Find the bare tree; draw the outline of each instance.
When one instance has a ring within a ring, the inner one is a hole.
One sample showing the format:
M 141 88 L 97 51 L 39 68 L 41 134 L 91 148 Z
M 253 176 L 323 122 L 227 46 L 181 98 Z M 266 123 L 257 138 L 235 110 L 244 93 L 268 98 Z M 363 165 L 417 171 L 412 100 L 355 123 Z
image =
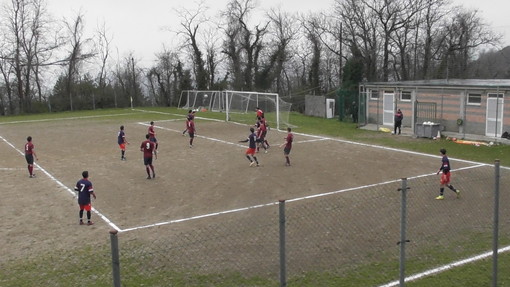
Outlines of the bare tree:
M 441 46 L 443 47 L 442 52 L 441 64 L 438 71 L 438 76 L 449 78 L 466 78 L 469 73 L 468 68 L 469 62 L 473 60 L 474 53 L 476 48 L 486 45 L 499 43 L 501 37 L 488 28 L 490 27 L 478 16 L 478 10 L 473 10 L 467 11 L 460 8 L 456 10 L 459 11 L 451 20 L 444 30 L 444 41 Z
M 98 77 L 98 85 L 102 95 L 104 98 L 106 84 L 107 72 L 107 63 L 109 59 L 110 55 L 110 46 L 112 41 L 112 37 L 108 33 L 104 23 L 97 28 L 96 40 L 96 44 L 97 54 L 99 58 L 100 63 L 100 67 Z
M 68 34 L 68 44 L 69 48 L 68 55 L 66 59 L 67 68 L 66 83 L 66 93 L 69 98 L 70 110 L 74 110 L 73 103 L 73 93 L 76 93 L 73 89 L 76 82 L 77 82 L 80 71 L 80 64 L 85 60 L 94 56 L 92 52 L 83 51 L 86 49 L 86 45 L 93 40 L 86 38 L 84 40 L 84 35 L 83 31 L 84 25 L 83 20 L 84 17 L 80 12 L 72 22 L 65 22 Z
M 178 89 L 179 77 L 177 72 L 180 62 L 177 51 L 170 51 L 165 49 L 165 50 L 157 54 L 157 65 L 153 67 L 148 71 L 147 76 L 150 90 L 157 104 L 162 104 L 166 106 L 171 106 L 174 102 L 175 97 Z
M 254 0 L 231 0 L 228 4 L 227 11 L 223 12 L 227 19 L 227 27 L 225 31 L 227 39 L 224 45 L 223 53 L 225 53 L 229 59 L 234 80 L 233 85 L 234 89 L 252 90 L 255 81 L 254 76 L 258 74 L 260 66 L 259 60 L 262 52 L 265 47 L 263 43 L 263 39 L 267 32 L 269 21 L 257 25 L 251 30 L 248 23 L 250 14 L 255 8 Z
M 348 0 L 344 1 L 336 0 L 335 11 L 344 25 L 344 32 L 342 35 L 343 39 L 351 51 L 354 50 L 359 51 L 365 65 L 365 77 L 369 82 L 378 79 L 377 66 L 379 49 L 379 40 L 377 32 L 377 18 L 372 11 L 367 10 L 362 1 L 354 0 Z
M 285 61 L 286 63 L 290 56 L 288 48 L 292 41 L 296 38 L 296 34 L 299 26 L 298 25 L 297 19 L 288 13 L 284 12 L 280 9 L 273 9 L 268 12 L 268 17 L 271 21 L 270 29 L 269 31 L 273 41 L 269 40 L 273 45 L 268 47 L 271 50 L 269 62 L 266 66 L 266 69 L 271 69 L 273 74 L 272 78 L 276 81 L 276 91 L 281 94 L 282 90 L 282 79 Z M 269 82 L 270 78 L 266 80 Z
M 185 47 L 189 49 L 191 58 L 193 62 L 193 67 L 197 89 L 208 89 L 208 76 L 203 57 L 203 53 L 199 45 L 199 32 L 202 24 L 209 20 L 205 17 L 205 12 L 207 8 L 203 1 L 198 4 L 197 9 L 193 10 L 182 9 L 180 10 L 176 10 L 179 15 L 181 20 L 180 23 L 182 30 L 178 31 L 178 35 L 183 35 L 185 40 Z

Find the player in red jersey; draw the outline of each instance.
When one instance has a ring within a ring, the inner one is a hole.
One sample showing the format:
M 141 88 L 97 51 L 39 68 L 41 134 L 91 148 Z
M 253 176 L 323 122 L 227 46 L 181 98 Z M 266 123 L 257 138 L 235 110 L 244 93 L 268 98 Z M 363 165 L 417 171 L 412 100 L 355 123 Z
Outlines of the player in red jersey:
M 284 154 L 286 161 L 286 166 L 290 166 L 290 160 L 289 156 L 292 148 L 292 145 L 294 137 L 292 133 L 291 134 L 291 129 L 289 126 L 287 129 L 287 135 L 285 139 L 285 143 L 284 143 L 279 147 L 284 147 Z
M 259 163 L 255 155 L 256 149 L 256 136 L 255 131 L 253 127 L 251 127 L 250 130 L 250 134 L 247 139 L 239 141 L 240 142 L 249 142 L 249 146 L 246 151 L 245 153 L 246 157 L 250 162 L 250 166 L 254 166 L 252 165 L 256 164 L 256 166 L 259 166 Z
M 95 200 L 96 196 L 94 192 L 92 184 L 88 178 L 89 176 L 88 171 L 82 171 L 82 178 L 75 184 L 74 190 L 78 192 L 78 203 L 80 208 L 79 215 L 79 224 L 84 225 L 83 219 L 83 215 L 84 209 L 87 213 L 87 221 L 88 219 L 87 225 L 93 225 L 93 222 L 91 220 L 91 209 L 92 209 L 90 196 L 92 195 Z
M 154 123 L 152 120 L 148 129 L 149 139 L 151 142 L 155 143 L 154 154 L 154 155 L 157 160 L 157 156 L 158 142 L 156 137 L 155 126 L 154 128 Z
M 195 113 L 196 112 L 190 109 L 188 112 L 186 119 L 186 128 L 182 133 L 183 136 L 185 136 L 185 134 L 188 130 L 188 121 L 191 120 L 189 119 L 194 120 Z
M 191 118 L 189 118 L 187 122 L 187 131 L 188 133 L 190 138 L 189 143 L 189 147 L 191 148 L 193 147 L 193 143 L 195 132 L 196 132 L 195 125 L 193 117 Z
M 264 113 L 263 110 L 262 110 L 258 107 L 255 108 L 256 114 L 256 118 L 258 119 L 260 117 L 264 117 Z
M 152 178 L 155 178 L 155 172 L 154 167 L 152 163 L 153 157 L 153 153 L 155 154 L 156 153 L 155 149 L 156 145 L 154 142 L 150 141 L 150 134 L 146 134 L 146 140 L 141 143 L 140 150 L 141 151 L 143 152 L 144 164 L 146 168 L 147 176 L 148 174 L 147 179 L 151 179 L 151 176 L 150 172 L 152 171 Z
M 261 146 L 264 148 L 265 152 L 266 154 L 267 152 L 267 147 L 268 149 L 267 140 L 265 139 L 267 132 L 266 123 L 264 118 L 262 117 L 258 117 L 258 120 L 256 124 L 257 130 L 257 152 L 259 152 Z
M 28 135 L 27 139 L 27 143 L 26 143 L 24 148 L 25 152 L 25 158 L 28 165 L 29 176 L 30 178 L 34 178 L 35 177 L 35 173 L 33 171 L 34 157 L 37 161 L 38 159 L 35 152 L 35 148 L 32 142 L 32 137 Z

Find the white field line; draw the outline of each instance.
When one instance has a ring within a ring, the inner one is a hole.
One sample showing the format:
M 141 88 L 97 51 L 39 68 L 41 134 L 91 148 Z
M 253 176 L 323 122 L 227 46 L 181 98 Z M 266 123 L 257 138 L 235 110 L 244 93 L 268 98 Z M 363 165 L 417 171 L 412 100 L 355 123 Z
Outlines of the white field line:
M 23 123 L 47 122 L 52 121 L 73 120 L 75 120 L 93 118 L 112 117 L 128 115 L 132 115 L 132 113 L 124 113 L 122 114 L 118 114 L 102 115 L 92 116 L 72 117 L 62 118 L 48 119 L 32 120 L 16 121 L 6 122 L 0 123 L 0 125 L 14 124 Z
M 406 277 L 403 281 L 408 282 L 415 281 L 424 277 L 436 274 L 470 263 L 491 257 L 493 254 L 492 250 L 478 255 L 448 264 L 432 269 Z M 394 281 L 378 287 L 389 287 L 398 286 L 400 282 L 398 281 Z M 498 254 L 510 251 L 510 246 L 506 246 L 506 247 L 498 249 Z
M 157 226 L 165 225 L 182 222 L 198 219 L 204 218 L 245 211 L 248 210 L 280 204 L 277 202 L 269 203 L 245 207 L 229 210 L 200 215 L 191 217 L 173 220 L 169 221 L 165 221 L 147 225 L 135 227 L 119 230 L 119 232 L 124 232 L 141 229 L 144 229 Z M 385 185 L 401 181 L 401 179 L 378 183 L 361 186 L 339 190 L 331 192 L 324 193 L 302 197 L 285 200 L 287 202 L 294 202 L 314 198 L 328 196 L 333 194 L 337 194 L 372 187 Z M 435 173 L 429 173 L 431 174 L 417 175 L 419 176 L 410 177 L 409 179 L 421 178 L 426 176 L 435 175 Z M 477 166 L 471 166 L 458 169 L 456 170 L 464 170 L 468 169 L 477 168 L 485 165 L 482 164 Z
M 41 171 L 45 174 L 53 181 L 58 185 L 68 191 L 73 197 L 74 198 L 76 198 L 76 195 L 74 191 L 74 188 L 70 188 L 57 179 L 36 162 L 34 162 L 34 166 L 35 166 Z M 118 227 L 105 216 L 92 206 L 92 211 L 101 218 L 108 224 L 113 228 L 118 231 L 120 230 Z M 15 150 L 21 155 L 24 156 L 24 153 L 20 150 L 16 148 L 16 147 L 1 136 L 0 135 L 0 139 L 1 139 L 7 144 Z
M 203 136 L 196 134 L 195 133 L 195 137 L 203 138 L 209 140 L 225 144 L 230 145 L 232 145 L 240 147 L 246 147 L 246 145 L 242 145 L 238 143 L 234 143 L 218 139 L 210 137 Z M 155 125 L 156 128 L 169 131 L 180 133 L 182 133 L 182 130 L 177 130 L 169 128 L 159 126 Z M 150 125 L 144 122 L 138 122 L 138 124 L 146 126 L 148 126 Z
M 24 170 L 27 168 L 0 168 L 0 171 L 7 171 L 20 170 Z

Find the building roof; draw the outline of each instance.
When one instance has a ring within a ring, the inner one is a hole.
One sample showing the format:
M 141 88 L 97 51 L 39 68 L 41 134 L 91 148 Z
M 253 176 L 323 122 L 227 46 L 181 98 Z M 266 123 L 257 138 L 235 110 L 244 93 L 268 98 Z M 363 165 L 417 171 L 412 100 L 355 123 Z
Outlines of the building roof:
M 387 82 L 371 82 L 361 83 L 360 86 L 366 86 L 391 87 L 420 87 L 443 88 L 480 88 L 503 89 L 505 90 L 510 89 L 510 79 L 434 79 L 432 80 L 401 81 Z

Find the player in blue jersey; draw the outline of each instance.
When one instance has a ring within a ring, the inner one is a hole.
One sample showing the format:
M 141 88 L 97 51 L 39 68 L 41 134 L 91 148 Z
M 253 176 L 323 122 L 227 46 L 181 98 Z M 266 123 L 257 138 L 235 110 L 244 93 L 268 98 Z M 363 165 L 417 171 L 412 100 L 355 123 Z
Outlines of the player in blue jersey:
M 251 127 L 250 130 L 250 134 L 247 139 L 239 141 L 240 142 L 249 142 L 249 145 L 245 153 L 246 156 L 250 162 L 250 166 L 254 166 L 252 165 L 256 164 L 256 166 L 259 166 L 259 163 L 255 155 L 256 149 L 256 142 L 257 138 L 253 127 Z
M 129 143 L 126 139 L 124 129 L 124 125 L 120 126 L 120 129 L 118 133 L 118 144 L 121 150 L 121 160 L 126 160 L 125 156 L 126 144 L 130 144 Z
M 442 162 L 441 166 L 437 172 L 438 175 L 442 170 L 442 174 L 440 180 L 440 195 L 435 198 L 438 200 L 443 200 L 444 198 L 444 188 L 445 186 L 456 193 L 457 198 L 461 197 L 460 196 L 460 190 L 454 188 L 450 183 L 451 166 L 450 165 L 449 160 L 446 154 L 446 148 L 445 150 L 444 148 L 440 150 L 440 154 L 442 155 Z
M 96 196 L 94 192 L 92 184 L 88 178 L 89 176 L 88 171 L 82 171 L 82 179 L 79 180 L 74 188 L 74 190 L 78 192 L 78 203 L 80 208 L 79 215 L 79 224 L 84 226 L 83 217 L 84 210 L 86 211 L 87 219 L 87 225 L 91 225 L 95 224 L 91 220 L 91 209 L 92 209 L 90 196 L 92 195 L 95 200 Z

